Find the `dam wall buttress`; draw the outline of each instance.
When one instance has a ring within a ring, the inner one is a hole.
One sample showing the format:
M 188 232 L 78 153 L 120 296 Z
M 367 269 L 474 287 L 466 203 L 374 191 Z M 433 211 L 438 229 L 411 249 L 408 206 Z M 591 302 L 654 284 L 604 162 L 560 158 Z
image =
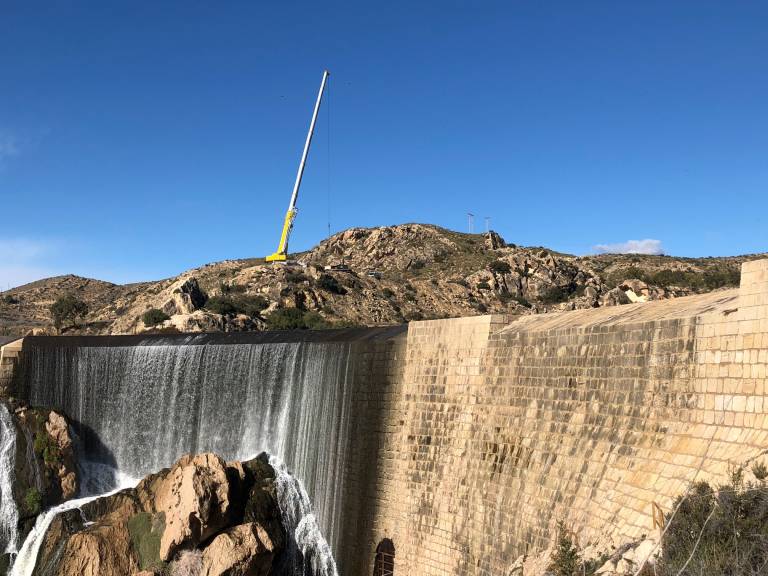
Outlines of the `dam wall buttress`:
M 497 316 L 411 323 L 407 337 L 404 368 L 388 386 L 396 392 L 382 402 L 382 412 L 391 423 L 382 431 L 375 499 L 371 505 L 372 531 L 362 546 L 369 561 L 355 573 L 372 574 L 378 545 L 387 538 L 395 546 L 395 573 L 412 575 L 507 575 L 520 555 L 541 553 L 550 545 L 559 520 L 565 521 L 582 546 L 593 545 L 606 549 L 653 534 L 652 506 L 669 512 L 675 498 L 697 480 L 724 481 L 730 468 L 759 459 L 768 451 L 768 399 L 766 393 L 768 358 L 768 260 L 744 263 L 740 288 L 674 300 L 525 317 L 513 321 Z

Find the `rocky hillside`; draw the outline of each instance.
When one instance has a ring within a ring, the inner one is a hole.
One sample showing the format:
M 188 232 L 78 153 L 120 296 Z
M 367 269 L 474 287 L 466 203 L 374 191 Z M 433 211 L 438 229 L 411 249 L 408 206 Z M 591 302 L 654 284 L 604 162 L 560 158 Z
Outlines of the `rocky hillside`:
M 506 243 L 498 234 L 464 234 L 429 225 L 408 224 L 368 229 L 354 228 L 332 236 L 288 265 L 266 264 L 263 259 L 233 260 L 206 265 L 170 279 L 122 286 L 73 276 L 52 278 L 16 288 L 0 295 L 0 335 L 21 335 L 33 330 L 54 333 L 49 306 L 66 293 L 87 302 L 89 311 L 84 320 L 62 328 L 65 333 L 120 334 L 147 330 L 178 331 L 223 331 L 394 324 L 413 320 L 495 313 L 528 314 L 554 310 L 603 306 L 681 296 L 738 285 L 740 263 L 759 255 L 722 258 L 680 258 L 665 256 L 619 255 L 573 256 L 538 247 L 524 247 Z

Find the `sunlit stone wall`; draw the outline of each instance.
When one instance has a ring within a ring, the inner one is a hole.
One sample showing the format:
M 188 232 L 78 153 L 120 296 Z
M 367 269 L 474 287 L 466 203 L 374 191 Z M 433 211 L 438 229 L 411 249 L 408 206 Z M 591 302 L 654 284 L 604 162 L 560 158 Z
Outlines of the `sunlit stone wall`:
M 740 288 L 675 300 L 525 317 L 512 322 L 499 316 L 412 323 L 395 363 L 405 362 L 369 399 L 382 417 L 376 428 L 375 485 L 369 486 L 368 523 L 349 543 L 362 552 L 357 574 L 372 574 L 377 543 L 389 537 L 396 546 L 396 575 L 507 575 L 520 554 L 536 554 L 549 546 L 557 520 L 564 519 L 582 544 L 609 547 L 653 533 L 652 503 L 669 512 L 673 499 L 697 479 L 723 480 L 730 467 L 761 458 L 768 447 L 768 401 L 766 395 L 768 356 L 768 260 L 744 263 Z

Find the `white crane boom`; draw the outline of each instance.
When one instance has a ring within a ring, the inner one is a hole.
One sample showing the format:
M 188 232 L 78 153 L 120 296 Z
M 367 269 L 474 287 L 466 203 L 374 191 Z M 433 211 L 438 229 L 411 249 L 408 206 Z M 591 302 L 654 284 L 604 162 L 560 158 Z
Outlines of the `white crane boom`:
M 296 178 L 293 190 L 284 222 L 280 240 L 277 251 L 265 259 L 268 261 L 285 261 L 287 257 L 288 244 L 296 213 L 296 204 L 305 166 L 309 151 L 317 118 L 329 73 L 326 69 L 323 74 L 321 83 L 310 124 Z

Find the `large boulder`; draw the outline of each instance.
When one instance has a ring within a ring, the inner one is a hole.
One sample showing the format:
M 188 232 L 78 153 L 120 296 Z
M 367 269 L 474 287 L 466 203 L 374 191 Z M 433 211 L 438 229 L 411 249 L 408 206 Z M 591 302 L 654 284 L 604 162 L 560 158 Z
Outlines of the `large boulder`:
M 162 482 L 154 486 L 154 501 L 152 505 L 155 512 L 163 514 L 165 519 L 165 528 L 160 543 L 160 558 L 165 561 L 169 560 L 180 547 L 195 547 L 228 525 L 232 514 L 229 496 L 231 489 L 224 460 L 213 454 L 201 454 L 196 456 L 184 456 L 173 466 Z
M 170 316 L 178 314 L 190 314 L 201 308 L 207 300 L 207 296 L 200 287 L 197 280 L 194 277 L 180 280 L 170 288 L 171 292 L 170 297 L 162 306 L 162 310 Z
M 200 576 L 267 576 L 270 572 L 273 558 L 276 551 L 276 546 L 269 534 L 260 524 L 253 522 L 234 527 L 215 537 L 203 552 Z
M 174 466 L 147 477 L 134 488 L 87 503 L 80 509 L 57 515 L 46 534 L 38 560 L 41 573 L 63 576 L 87 575 L 100 576 L 197 574 L 237 576 L 266 576 L 271 573 L 273 560 L 284 546 L 285 538 L 277 503 L 274 471 L 263 456 L 247 462 L 227 463 L 213 453 L 182 457 Z

